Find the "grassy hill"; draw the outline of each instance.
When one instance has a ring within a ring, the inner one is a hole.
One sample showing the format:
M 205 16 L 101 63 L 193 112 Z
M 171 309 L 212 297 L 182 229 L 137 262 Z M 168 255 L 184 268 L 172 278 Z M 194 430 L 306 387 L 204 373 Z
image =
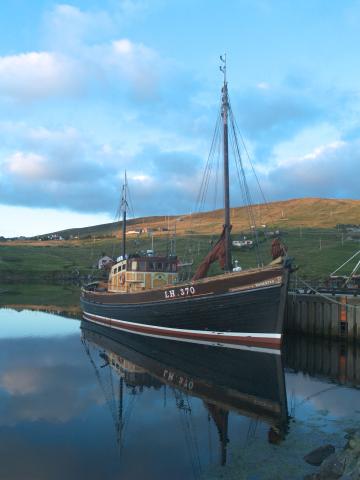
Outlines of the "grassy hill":
M 312 198 L 305 198 L 274 202 L 267 204 L 255 205 L 253 209 L 257 225 L 266 225 L 270 228 L 278 227 L 287 229 L 300 227 L 309 228 L 333 228 L 338 224 L 360 224 L 360 200 L 347 200 Z M 184 235 L 194 231 L 200 234 L 210 234 L 221 229 L 223 222 L 223 210 L 206 212 L 189 215 L 144 217 L 128 220 L 129 229 L 142 228 L 151 228 L 158 229 L 165 228 L 176 229 L 178 235 Z M 87 236 L 97 237 L 106 236 L 121 236 L 121 222 L 110 223 L 75 229 L 70 229 L 53 232 L 65 237 L 76 236 L 83 238 Z M 231 209 L 233 232 L 238 232 L 249 229 L 249 224 L 247 210 L 243 207 L 236 207 Z

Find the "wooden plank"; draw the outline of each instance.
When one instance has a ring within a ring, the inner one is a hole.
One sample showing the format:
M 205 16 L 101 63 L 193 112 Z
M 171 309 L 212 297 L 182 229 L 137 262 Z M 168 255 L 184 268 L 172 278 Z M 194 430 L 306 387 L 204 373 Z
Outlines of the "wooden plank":
M 353 340 L 356 341 L 360 341 L 360 310 L 356 302 L 355 304 L 354 299 L 351 303 L 352 308 L 353 312 L 352 314 L 353 322 Z
M 355 322 L 356 310 L 353 305 L 349 304 L 347 306 L 347 322 L 348 326 L 347 333 L 347 338 L 350 342 L 351 341 L 355 338 L 355 330 L 356 324 Z
M 340 299 L 341 306 L 340 307 L 340 321 L 342 322 L 346 322 L 347 320 L 347 297 L 345 296 L 341 296 Z
M 360 299 L 358 298 L 352 298 L 351 300 L 351 304 L 354 308 L 352 309 L 354 310 L 353 315 L 353 320 L 354 324 L 353 331 L 354 340 L 359 341 L 360 341 Z
M 310 299 L 309 297 L 308 306 L 307 333 L 312 336 L 314 335 L 315 319 L 315 299 Z
M 296 319 L 298 304 L 296 296 L 293 296 L 292 298 L 291 305 L 289 313 L 289 317 L 288 324 L 291 332 L 295 332 L 296 330 Z
M 300 299 L 297 301 L 296 308 L 296 314 L 295 331 L 297 332 L 301 332 L 301 325 L 302 307 L 302 303 L 303 303 Z
M 308 298 L 303 302 L 302 303 L 302 333 L 306 335 L 308 334 L 308 329 L 309 309 L 309 303 Z
M 324 334 L 325 338 L 329 338 L 331 335 L 331 305 L 327 300 L 326 303 L 324 305 Z
M 339 335 L 340 312 L 340 307 L 337 303 L 332 303 L 331 306 L 331 336 L 336 339 Z
M 291 332 L 294 330 L 295 314 L 295 306 L 296 296 L 293 294 L 288 294 L 288 296 L 286 306 L 286 311 L 284 329 L 287 332 Z
M 324 300 L 322 299 L 316 303 L 316 309 L 315 311 L 316 321 L 314 333 L 315 335 L 320 337 L 324 336 Z

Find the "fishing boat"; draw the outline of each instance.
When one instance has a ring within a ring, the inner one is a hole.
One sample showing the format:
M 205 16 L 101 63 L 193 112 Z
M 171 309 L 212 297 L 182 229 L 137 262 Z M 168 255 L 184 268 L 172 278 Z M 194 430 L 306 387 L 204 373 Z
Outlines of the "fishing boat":
M 179 281 L 179 261 L 176 255 L 154 255 L 153 250 L 144 254 L 128 254 L 126 248 L 127 181 L 124 183 L 122 199 L 122 254 L 111 269 L 107 283 L 93 283 L 82 288 L 81 303 L 84 319 L 112 328 L 140 334 L 186 341 L 205 342 L 223 346 L 233 346 L 244 344 L 266 347 L 279 348 L 282 340 L 284 313 L 291 265 L 287 258 L 286 250 L 278 239 L 273 241 L 272 252 L 273 262 L 266 266 L 259 263 L 256 268 L 242 270 L 238 267 L 233 268 L 231 249 L 231 233 L 229 171 L 229 128 L 235 133 L 231 107 L 229 102 L 226 72 L 226 58 L 220 57 L 223 63 L 220 68 L 224 75 L 221 98 L 221 112 L 224 191 L 224 225 L 218 241 L 200 264 L 192 278 L 184 282 Z M 218 260 L 224 272 L 214 276 L 207 276 L 210 265 Z M 245 194 L 249 192 L 245 183 Z
M 243 346 L 237 349 L 212 348 L 208 345 L 181 342 L 135 335 L 125 332 L 114 330 L 83 320 L 81 324 L 82 342 L 95 372 L 113 416 L 120 450 L 122 451 L 125 440 L 124 435 L 128 420 L 125 414 L 125 401 L 126 387 L 131 390 L 131 398 L 142 393 L 144 389 L 166 389 L 174 394 L 177 407 L 191 415 L 191 405 L 188 399 L 195 397 L 202 400 L 205 412 L 214 423 L 219 434 L 220 462 L 223 466 L 226 462 L 226 452 L 229 439 L 228 419 L 230 413 L 247 417 L 257 422 L 261 421 L 269 426 L 268 435 L 269 442 L 278 443 L 285 438 L 288 428 L 288 415 L 285 382 L 281 355 L 278 350 Z

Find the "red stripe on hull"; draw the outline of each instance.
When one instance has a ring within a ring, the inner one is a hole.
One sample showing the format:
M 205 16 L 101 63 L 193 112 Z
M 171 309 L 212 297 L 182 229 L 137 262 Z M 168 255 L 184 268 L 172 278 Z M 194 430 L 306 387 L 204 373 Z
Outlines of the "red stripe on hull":
M 113 328 L 117 328 L 122 330 L 145 334 L 183 339 L 188 339 L 206 341 L 210 343 L 222 343 L 246 345 L 279 349 L 281 345 L 281 338 L 254 337 L 250 336 L 246 337 L 240 336 L 230 336 L 225 334 L 206 334 L 189 332 L 173 331 L 164 330 L 158 327 L 153 329 L 151 326 L 134 325 L 130 323 L 125 323 L 118 320 L 113 320 L 104 318 L 100 318 L 84 312 L 83 317 L 86 321 L 87 320 Z

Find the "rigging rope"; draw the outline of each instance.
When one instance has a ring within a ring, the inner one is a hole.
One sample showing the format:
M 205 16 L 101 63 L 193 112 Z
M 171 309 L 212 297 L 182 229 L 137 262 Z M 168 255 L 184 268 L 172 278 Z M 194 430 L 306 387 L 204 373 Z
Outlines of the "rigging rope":
M 220 137 L 221 117 L 221 107 L 220 107 L 215 126 L 210 149 L 201 182 L 200 188 L 196 200 L 194 210 L 195 214 L 204 210 L 212 172 L 215 164 L 216 174 L 216 187 L 217 185 L 218 172 L 219 164 L 219 155 L 215 155 L 217 151 L 220 152 L 221 136 Z M 194 245 L 195 241 L 193 237 L 193 227 L 195 219 L 193 214 L 190 212 L 190 222 L 189 229 L 191 234 L 192 235 L 186 238 L 185 247 L 185 253 L 189 254 L 189 260 L 193 253 Z M 187 272 L 187 279 L 192 277 L 191 265 Z M 215 203 L 216 205 L 217 190 L 215 188 Z M 217 162 L 213 159 L 217 158 Z
M 234 124 L 239 136 L 246 155 L 252 171 L 256 180 L 262 199 L 267 209 L 269 215 L 272 220 L 275 224 L 276 226 L 276 219 L 275 221 L 270 209 L 269 203 L 265 196 L 264 192 L 262 188 L 257 174 L 250 156 L 243 137 L 241 132 L 237 124 L 236 119 L 237 118 L 233 117 Z
M 248 185 L 246 179 L 245 169 L 244 168 L 237 138 L 234 121 L 234 116 L 230 105 L 229 103 L 230 122 L 231 128 L 230 132 L 232 133 L 231 137 L 234 150 L 235 161 L 239 183 L 245 197 L 245 205 L 247 212 L 250 224 L 250 230 L 252 234 L 255 241 L 256 250 L 256 254 L 258 266 L 263 266 L 263 261 L 260 250 L 259 245 L 258 235 L 255 216 L 252 207 L 252 200 Z
M 193 430 L 191 426 L 191 407 L 189 401 L 188 395 L 185 395 L 186 401 L 185 401 L 183 393 L 173 387 L 170 387 L 174 395 L 177 407 L 178 407 L 180 415 L 180 422 L 182 423 L 182 427 L 184 431 L 185 439 L 188 450 L 190 461 L 195 479 L 200 478 L 202 471 L 199 449 L 197 441 L 196 434 Z
M 252 207 L 253 203 L 246 177 L 245 169 L 240 151 L 238 136 L 239 134 L 241 142 L 255 178 L 262 198 L 270 216 L 272 218 L 271 212 L 263 191 L 260 185 L 259 179 L 256 173 L 247 148 L 234 116 L 229 97 L 228 99 L 228 117 L 230 121 L 229 138 L 235 160 L 236 171 L 244 206 L 245 206 L 248 218 L 249 226 L 255 247 L 256 260 L 259 267 L 264 265 L 263 260 L 256 223 L 256 219 L 254 211 Z M 222 131 L 221 127 L 222 123 L 222 100 L 221 98 L 219 113 L 217 118 L 208 158 L 205 167 L 200 187 L 195 206 L 195 212 L 198 213 L 204 208 L 209 187 L 211 174 L 215 168 L 214 203 L 216 209 L 218 180 L 218 174 L 220 158 Z M 192 215 L 190 223 L 191 233 L 194 219 Z M 188 241 L 186 246 L 191 254 Z
M 198 212 L 204 207 L 212 170 L 213 170 L 213 164 L 218 140 L 219 142 L 219 134 L 221 123 L 221 116 L 219 113 L 216 123 L 211 145 L 210 150 L 201 183 L 199 193 L 197 197 L 196 202 L 195 211 Z

